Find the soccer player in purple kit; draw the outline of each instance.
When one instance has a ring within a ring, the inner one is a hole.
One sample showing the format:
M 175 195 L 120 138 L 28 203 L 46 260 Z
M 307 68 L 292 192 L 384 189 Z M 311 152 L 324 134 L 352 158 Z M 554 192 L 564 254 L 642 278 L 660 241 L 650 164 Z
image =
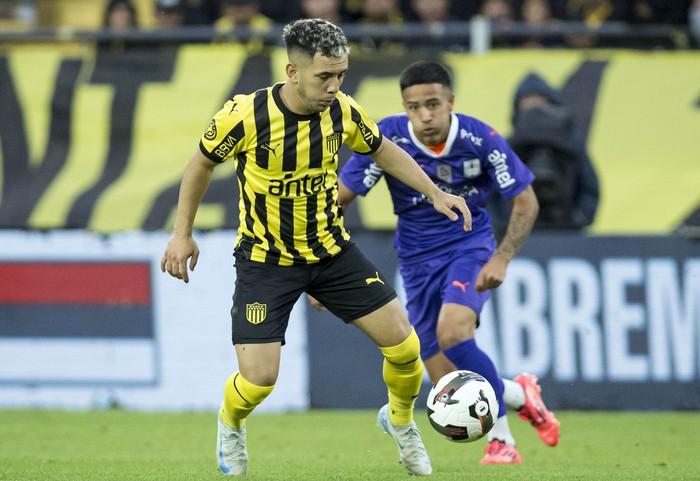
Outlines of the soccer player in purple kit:
M 450 74 L 444 66 L 436 62 L 424 61 L 412 64 L 401 73 L 400 82 L 405 113 L 388 117 L 379 122 L 380 132 L 412 156 L 441 190 L 464 197 L 472 213 L 472 231 L 468 232 L 436 213 L 424 196 L 390 175 L 385 175 L 398 220 L 395 243 L 407 300 L 408 316 L 420 338 L 422 359 L 433 383 L 455 369 L 471 370 L 484 376 L 493 386 L 499 401 L 498 421 L 488 435 L 489 442 L 481 464 L 510 464 L 522 462 L 506 417 L 506 406 L 517 409 L 519 416 L 533 425 L 541 439 L 550 446 L 556 445 L 559 437 L 559 422 L 543 403 L 536 377 L 525 372 L 513 380 L 501 379 L 493 362 L 477 345 L 474 337 L 482 307 L 489 297 L 489 289 L 496 288 L 503 282 L 508 264 L 518 252 L 531 230 L 538 213 L 538 202 L 531 186 L 534 176 L 496 131 L 478 119 L 453 112 L 454 102 Z M 339 183 L 339 205 L 346 206 L 358 195 L 366 195 L 385 173 L 369 157 L 354 153 L 341 172 Z M 494 191 L 511 202 L 512 210 L 503 240 L 497 245 L 485 204 Z

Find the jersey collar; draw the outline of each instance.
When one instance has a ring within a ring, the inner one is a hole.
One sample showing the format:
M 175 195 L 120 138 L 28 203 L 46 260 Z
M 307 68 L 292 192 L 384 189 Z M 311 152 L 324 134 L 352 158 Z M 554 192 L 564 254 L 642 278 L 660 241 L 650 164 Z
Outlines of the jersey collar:
M 414 145 L 427 155 L 434 158 L 444 157 L 450 154 L 453 145 L 457 137 L 459 128 L 459 122 L 455 113 L 451 113 L 451 118 L 450 127 L 443 151 L 438 155 L 421 142 L 416 136 L 410 120 L 407 120 L 409 134 Z

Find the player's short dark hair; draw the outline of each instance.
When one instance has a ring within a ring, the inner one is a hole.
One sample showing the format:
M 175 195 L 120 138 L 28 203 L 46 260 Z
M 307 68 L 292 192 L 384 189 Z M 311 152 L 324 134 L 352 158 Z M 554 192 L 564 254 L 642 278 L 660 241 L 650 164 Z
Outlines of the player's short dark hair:
M 445 66 L 437 62 L 431 61 L 419 61 L 411 64 L 400 74 L 400 87 L 402 91 L 411 86 L 421 84 L 429 84 L 438 83 L 452 90 L 452 83 L 450 74 Z
M 317 52 L 324 56 L 334 58 L 339 58 L 348 55 L 350 50 L 346 37 L 342 30 L 337 26 L 330 22 L 322 19 L 299 19 L 288 24 L 284 27 L 283 34 L 283 39 L 287 47 L 288 54 L 295 50 L 300 51 L 312 59 Z

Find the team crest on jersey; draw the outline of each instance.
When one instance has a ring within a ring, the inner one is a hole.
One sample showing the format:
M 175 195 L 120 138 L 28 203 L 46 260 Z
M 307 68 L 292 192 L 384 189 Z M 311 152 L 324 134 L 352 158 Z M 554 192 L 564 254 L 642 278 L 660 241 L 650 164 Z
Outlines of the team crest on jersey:
M 481 164 L 479 159 L 470 159 L 472 160 L 467 160 L 463 162 L 463 175 L 468 178 L 475 178 L 481 174 Z
M 246 316 L 247 320 L 253 324 L 258 324 L 264 321 L 266 317 L 266 304 L 262 304 L 255 301 L 254 303 L 246 305 Z
M 206 131 L 204 135 L 204 138 L 208 140 L 214 140 L 217 136 L 217 130 L 216 123 L 215 119 L 212 119 L 208 126 Z
M 326 137 L 326 147 L 329 153 L 334 154 L 340 149 L 341 143 L 341 133 L 334 133 Z
M 452 166 L 444 164 L 439 164 L 436 170 L 436 176 L 441 180 L 448 183 L 452 183 Z

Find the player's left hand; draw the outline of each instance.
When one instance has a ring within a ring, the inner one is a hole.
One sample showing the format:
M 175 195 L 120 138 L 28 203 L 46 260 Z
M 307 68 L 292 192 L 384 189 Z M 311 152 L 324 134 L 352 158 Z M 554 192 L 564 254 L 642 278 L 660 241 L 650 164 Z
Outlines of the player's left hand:
M 460 212 L 463 217 L 465 231 L 471 231 L 472 227 L 472 216 L 464 198 L 446 193 L 438 189 L 438 192 L 432 200 L 434 207 L 438 212 L 442 213 L 455 222 L 459 219 L 459 215 L 455 210 Z
M 477 292 L 481 292 L 499 287 L 502 283 L 505 277 L 508 260 L 497 252 L 481 269 L 476 279 L 475 288 Z

